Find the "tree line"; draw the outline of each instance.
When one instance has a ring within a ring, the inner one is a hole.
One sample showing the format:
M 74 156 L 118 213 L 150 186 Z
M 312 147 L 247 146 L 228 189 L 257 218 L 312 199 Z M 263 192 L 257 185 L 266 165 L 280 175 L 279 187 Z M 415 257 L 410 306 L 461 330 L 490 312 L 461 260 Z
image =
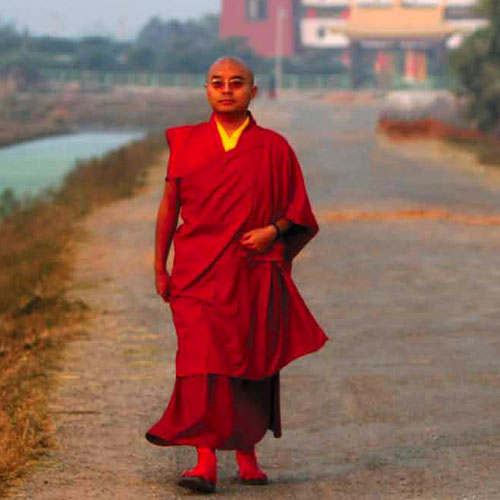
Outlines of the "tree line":
M 247 46 L 244 38 L 234 37 L 223 40 L 218 39 L 219 23 L 219 15 L 209 14 L 197 19 L 184 21 L 174 20 L 164 20 L 157 16 L 151 18 L 140 30 L 135 39 L 128 41 L 121 41 L 105 36 L 88 36 L 80 38 L 68 38 L 48 36 L 33 36 L 27 31 L 21 32 L 11 23 L 0 22 L 0 72 L 5 72 L 14 67 L 22 67 L 32 72 L 38 68 L 55 69 L 70 69 L 108 71 L 133 71 L 183 73 L 203 73 L 216 58 L 224 55 L 231 54 L 241 58 L 251 65 L 256 72 L 267 73 L 272 71 L 274 61 L 260 57 Z M 293 73 L 314 73 L 333 74 L 345 71 L 345 67 L 330 54 L 313 52 L 301 57 L 284 61 L 284 70 Z

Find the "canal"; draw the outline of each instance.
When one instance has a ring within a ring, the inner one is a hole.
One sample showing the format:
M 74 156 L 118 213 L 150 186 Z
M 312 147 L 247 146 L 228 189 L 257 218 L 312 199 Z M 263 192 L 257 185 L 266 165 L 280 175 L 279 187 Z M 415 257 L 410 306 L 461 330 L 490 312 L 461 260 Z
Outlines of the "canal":
M 17 195 L 29 194 L 34 195 L 49 187 L 57 187 L 63 179 L 65 174 L 74 167 L 76 161 L 100 156 L 127 143 L 140 138 L 144 135 L 144 131 L 130 130 L 128 131 L 88 131 L 34 140 L 3 148 L 0 148 L 0 193 L 9 188 Z

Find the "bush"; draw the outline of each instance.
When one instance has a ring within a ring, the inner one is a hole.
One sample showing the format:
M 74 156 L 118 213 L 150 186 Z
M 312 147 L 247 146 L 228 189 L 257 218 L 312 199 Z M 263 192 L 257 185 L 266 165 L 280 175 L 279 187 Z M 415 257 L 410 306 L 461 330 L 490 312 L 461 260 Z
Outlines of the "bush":
M 468 98 L 467 114 L 479 129 L 485 131 L 498 131 L 500 120 L 500 3 L 496 0 L 482 0 L 479 4 L 479 13 L 485 16 L 489 22 L 488 26 L 474 33 L 466 39 L 462 46 L 451 53 L 450 60 L 453 69 L 456 73 L 461 83 L 460 93 Z

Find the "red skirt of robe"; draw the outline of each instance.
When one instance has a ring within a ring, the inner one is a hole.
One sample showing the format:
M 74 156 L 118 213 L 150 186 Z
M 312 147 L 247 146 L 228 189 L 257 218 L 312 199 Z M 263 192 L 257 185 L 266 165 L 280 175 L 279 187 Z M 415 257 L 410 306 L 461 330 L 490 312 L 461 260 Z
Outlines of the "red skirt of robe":
M 185 377 L 176 377 L 174 388 L 168 406 L 160 420 L 147 432 L 146 437 L 151 443 L 161 446 L 186 445 L 227 450 L 249 450 L 263 438 L 267 429 L 272 430 L 275 437 L 281 437 L 280 396 L 279 373 L 265 379 L 257 381 L 210 374 Z

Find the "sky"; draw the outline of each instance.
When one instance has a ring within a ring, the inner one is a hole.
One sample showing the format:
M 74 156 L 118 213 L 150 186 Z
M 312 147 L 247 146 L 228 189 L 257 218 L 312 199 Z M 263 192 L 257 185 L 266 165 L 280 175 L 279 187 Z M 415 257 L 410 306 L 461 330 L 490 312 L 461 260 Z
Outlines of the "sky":
M 110 35 L 120 39 L 134 38 L 138 31 L 152 16 L 157 15 L 164 19 L 181 19 L 196 18 L 206 13 L 214 13 L 219 11 L 221 0 L 88 0 L 80 1 L 60 0 L 0 0 L 0 21 L 4 23 L 13 21 L 19 29 L 27 28 L 33 35 L 46 34 L 73 37 L 93 35 Z

